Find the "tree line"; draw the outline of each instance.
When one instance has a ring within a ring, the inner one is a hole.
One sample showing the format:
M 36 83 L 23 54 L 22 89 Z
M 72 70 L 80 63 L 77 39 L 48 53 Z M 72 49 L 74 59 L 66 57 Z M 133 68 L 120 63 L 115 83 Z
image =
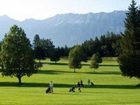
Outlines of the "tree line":
M 91 57 L 93 53 L 98 53 L 103 57 L 107 56 L 108 57 L 117 57 L 119 55 L 120 49 L 120 41 L 121 37 L 120 34 L 116 34 L 112 32 L 108 32 L 107 34 L 103 35 L 102 35 L 98 38 L 97 36 L 95 39 L 91 39 L 84 42 L 81 46 L 83 50 L 86 55 L 84 56 Z
M 41 39 L 39 35 L 37 33 L 34 37 L 33 43 L 34 57 L 40 61 L 41 60 L 48 58 L 52 61 L 56 62 L 55 63 L 60 60 L 61 57 L 67 57 L 69 53 L 70 48 L 66 47 L 68 46 L 62 47 L 58 47 L 56 48 L 52 41 L 49 39 Z
M 108 32 L 107 34 L 103 35 L 101 35 L 101 37 L 97 37 L 94 39 L 87 40 L 80 45 L 82 54 L 82 59 L 83 61 L 87 61 L 93 54 L 98 53 L 99 53 L 101 57 L 106 57 L 104 56 L 111 57 L 117 57 L 119 55 L 120 51 L 120 42 L 121 36 L 112 32 Z M 64 57 L 68 57 L 70 50 L 74 48 L 74 47 L 78 45 L 74 45 L 73 47 L 66 47 L 68 46 L 62 47 L 58 47 L 56 48 L 54 44 L 53 46 L 53 41 L 52 41 L 49 39 L 40 39 L 39 34 L 35 35 L 33 43 L 33 47 L 35 55 L 35 58 L 39 59 L 39 60 L 47 58 L 50 58 L 51 61 L 55 61 L 56 62 L 60 60 L 60 58 Z

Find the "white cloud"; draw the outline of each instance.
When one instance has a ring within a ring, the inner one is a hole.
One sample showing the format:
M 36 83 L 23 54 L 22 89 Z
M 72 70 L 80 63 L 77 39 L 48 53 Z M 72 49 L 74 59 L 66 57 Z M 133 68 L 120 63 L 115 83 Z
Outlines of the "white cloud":
M 51 14 L 47 14 L 48 9 L 49 10 L 48 6 L 49 7 L 47 4 L 47 0 L 0 0 L 0 15 L 5 15 L 3 14 L 9 15 L 9 16 L 17 19 L 22 20 L 26 18 L 41 18 L 45 16 L 46 17 L 47 17 Z

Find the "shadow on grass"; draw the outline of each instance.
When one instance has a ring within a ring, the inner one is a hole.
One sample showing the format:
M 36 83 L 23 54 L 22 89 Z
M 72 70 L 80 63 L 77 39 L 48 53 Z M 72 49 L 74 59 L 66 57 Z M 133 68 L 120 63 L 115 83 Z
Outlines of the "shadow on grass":
M 22 85 L 18 85 L 18 83 L 14 82 L 0 82 L 0 87 L 44 87 L 44 88 L 48 87 L 48 83 L 23 83 Z M 98 85 L 95 84 L 93 87 L 89 87 L 94 89 L 98 88 L 105 89 L 140 89 L 140 86 L 136 85 L 107 85 L 109 84 L 106 85 L 102 84 L 104 85 L 100 85 L 96 84 Z M 55 84 L 54 82 L 54 89 L 55 87 L 58 88 L 69 88 L 73 86 L 75 84 Z M 85 88 L 89 88 L 86 84 L 84 87 Z
M 140 87 L 136 85 L 97 85 L 93 86 L 93 88 L 97 88 L 110 89 L 140 89 Z
M 118 67 L 120 65 L 112 65 L 106 64 L 108 65 L 102 64 L 99 65 L 102 66 L 109 66 L 114 67 Z
M 40 70 L 36 73 L 39 74 L 49 74 L 54 75 L 68 73 L 73 73 L 75 72 L 73 70 L 69 71 L 59 70 Z M 95 72 L 97 71 L 93 72 L 79 72 L 78 69 L 75 73 L 76 75 L 76 73 L 83 74 L 100 74 L 113 75 L 119 75 L 122 74 L 118 71 L 107 71 Z
M 36 73 L 39 74 L 52 74 L 57 75 L 55 74 L 60 74 L 58 71 L 54 70 L 40 70 Z
M 10 86 L 15 87 L 46 87 L 44 88 L 48 87 L 49 84 L 47 83 L 24 83 L 24 81 L 22 85 L 20 85 L 16 82 L 0 82 L 0 87 L 12 87 Z M 54 87 L 63 88 L 71 87 L 73 85 L 69 84 L 55 84 L 54 82 Z
M 103 64 L 98 65 L 102 67 L 102 66 L 109 67 L 107 66 L 114 67 L 118 67 L 120 65 L 115 65 Z M 84 66 L 90 66 L 90 64 L 81 64 Z
M 36 73 L 39 74 L 53 74 L 51 75 L 55 74 L 54 75 L 66 73 L 73 73 L 73 71 L 65 71 L 59 70 L 61 71 L 57 70 L 40 70 Z
M 68 63 L 60 63 L 48 62 L 43 62 L 43 64 L 44 64 L 48 65 L 46 64 L 51 65 L 68 65 Z
M 122 74 L 118 71 L 104 71 L 98 72 L 94 71 L 96 72 L 85 72 L 88 74 L 101 74 L 114 75 L 120 75 Z

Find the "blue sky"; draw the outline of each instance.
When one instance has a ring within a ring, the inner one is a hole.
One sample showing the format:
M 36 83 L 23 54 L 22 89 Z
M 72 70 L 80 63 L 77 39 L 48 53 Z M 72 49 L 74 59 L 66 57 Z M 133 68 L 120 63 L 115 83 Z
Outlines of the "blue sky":
M 128 7 L 131 2 L 131 0 L 0 0 L 0 15 L 7 15 L 13 18 L 21 21 L 29 18 L 42 19 L 44 19 L 53 16 L 57 14 L 71 13 L 75 13 L 84 14 L 90 12 L 96 13 L 101 12 L 111 12 L 115 10 L 127 10 Z M 140 5 L 140 0 L 136 0 L 137 4 Z

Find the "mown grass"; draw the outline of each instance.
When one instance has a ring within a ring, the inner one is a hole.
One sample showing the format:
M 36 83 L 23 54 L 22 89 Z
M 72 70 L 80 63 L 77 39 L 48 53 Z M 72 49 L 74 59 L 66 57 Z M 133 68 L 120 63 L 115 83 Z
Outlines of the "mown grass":
M 74 74 L 72 69 L 69 69 L 67 60 L 62 60 L 56 64 L 47 60 L 43 61 L 44 62 L 44 66 L 39 70 L 37 74 L 32 75 L 30 78 L 26 77 L 22 78 L 23 84 L 22 86 L 18 86 L 16 78 L 4 77 L 0 76 L 0 105 L 140 105 L 140 88 L 136 86 L 139 82 L 139 80 L 134 78 L 131 79 L 126 77 L 121 76 L 121 74 L 119 70 L 118 63 L 114 60 L 106 60 L 101 64 L 99 69 L 95 70 L 91 70 L 89 67 L 89 62 L 87 63 L 83 63 L 84 66 L 79 70 L 75 73 Z M 70 87 L 78 82 L 79 80 L 83 80 L 85 87 L 83 88 L 81 94 L 77 89 L 75 93 L 69 93 L 68 91 Z M 54 93 L 52 94 L 45 94 L 45 90 L 48 85 L 49 81 L 51 81 L 51 79 L 54 83 Z M 87 81 L 88 79 L 92 80 L 95 84 L 94 88 L 89 88 L 87 85 Z

